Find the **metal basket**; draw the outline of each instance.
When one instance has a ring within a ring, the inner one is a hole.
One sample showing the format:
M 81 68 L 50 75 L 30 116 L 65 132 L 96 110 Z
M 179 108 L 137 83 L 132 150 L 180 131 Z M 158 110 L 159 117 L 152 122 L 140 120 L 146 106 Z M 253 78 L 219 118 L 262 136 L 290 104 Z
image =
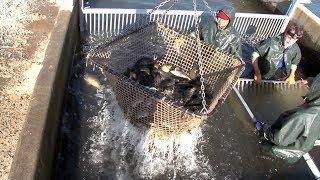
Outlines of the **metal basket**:
M 155 60 L 160 64 L 171 64 L 180 68 L 186 75 L 192 68 L 194 63 L 198 63 L 198 45 L 195 38 L 179 33 L 158 22 L 151 22 L 146 25 L 127 32 L 117 37 L 104 45 L 100 46 L 91 53 L 89 53 L 89 61 L 103 69 L 116 94 L 117 99 L 126 116 L 130 119 L 132 123 L 146 126 L 152 129 L 155 135 L 160 136 L 166 136 L 183 132 L 191 129 L 200 125 L 203 120 L 207 118 L 207 114 L 196 114 L 189 111 L 183 107 L 179 107 L 166 98 L 155 92 L 122 75 L 128 68 L 133 66 L 139 58 L 148 57 L 159 57 Z M 218 102 L 223 102 L 227 96 L 243 70 L 245 64 L 240 59 L 219 50 L 213 46 L 201 41 L 202 64 L 203 66 L 205 88 L 213 97 L 208 104 L 208 108 L 209 112 L 213 111 Z M 184 39 L 177 50 L 175 41 L 178 37 Z

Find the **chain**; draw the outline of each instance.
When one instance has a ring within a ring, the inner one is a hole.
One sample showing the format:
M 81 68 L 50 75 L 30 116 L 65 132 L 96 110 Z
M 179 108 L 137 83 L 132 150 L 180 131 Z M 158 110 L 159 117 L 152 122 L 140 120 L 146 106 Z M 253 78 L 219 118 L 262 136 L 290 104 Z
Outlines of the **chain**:
M 172 0 L 168 0 L 161 2 L 161 3 L 152 9 L 148 14 L 149 15 L 153 13 L 153 12 L 157 10 L 161 7 L 165 5 L 167 3 L 171 1 Z
M 206 7 L 208 8 L 212 15 L 214 15 L 214 13 L 210 6 L 209 6 L 207 1 L 206 0 L 202 0 Z
M 135 22 L 135 23 L 128 25 L 125 29 L 121 30 L 121 31 L 117 36 L 111 37 L 108 38 L 107 42 L 112 42 L 114 39 L 124 35 L 128 33 L 132 28 L 135 29 L 143 25 L 140 24 L 144 24 L 147 19 L 145 18 L 140 18 L 140 19 Z M 149 12 L 147 13 L 147 17 L 150 17 L 152 13 L 159 9 L 159 8 L 163 6 L 167 3 L 173 0 L 165 0 L 156 6 Z M 105 42 L 101 45 L 97 45 L 99 46 L 94 49 L 101 48 L 102 48 L 108 45 L 110 43 L 105 43 Z M 175 3 L 179 0 L 174 0 L 174 2 L 171 6 L 170 9 Z M 166 14 L 168 10 L 166 10 L 165 12 Z M 164 14 L 163 15 L 164 17 Z
M 164 17 L 166 13 L 167 15 L 167 13 L 178 1 L 179 0 L 174 0 L 174 1 L 171 6 L 167 9 L 165 11 L 162 15 L 160 21 L 161 23 Z
M 207 106 L 205 99 L 205 94 L 204 77 L 203 78 L 204 71 L 203 73 L 202 58 L 201 46 L 200 37 L 200 29 L 198 19 L 197 9 L 196 0 L 193 0 L 193 5 L 195 16 L 194 14 L 195 18 L 196 32 L 197 46 L 197 50 L 199 58 L 198 64 L 199 66 L 200 79 L 201 85 L 201 91 L 202 103 L 203 107 L 201 111 L 202 114 L 205 111 L 206 114 L 208 111 L 209 110 L 205 107 Z

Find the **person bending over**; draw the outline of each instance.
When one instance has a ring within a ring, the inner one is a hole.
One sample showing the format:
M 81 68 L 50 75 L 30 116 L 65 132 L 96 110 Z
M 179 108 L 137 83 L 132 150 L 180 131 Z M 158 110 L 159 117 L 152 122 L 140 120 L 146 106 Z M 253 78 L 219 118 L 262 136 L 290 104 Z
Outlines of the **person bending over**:
M 312 81 L 309 85 L 308 91 L 305 97 L 305 103 L 297 108 L 283 112 L 278 118 L 272 125 L 265 124 L 260 121 L 255 121 L 255 128 L 263 133 L 265 139 L 272 144 L 272 152 L 278 156 L 285 158 L 290 162 L 295 162 L 303 155 L 312 149 L 316 140 L 320 139 L 320 73 Z

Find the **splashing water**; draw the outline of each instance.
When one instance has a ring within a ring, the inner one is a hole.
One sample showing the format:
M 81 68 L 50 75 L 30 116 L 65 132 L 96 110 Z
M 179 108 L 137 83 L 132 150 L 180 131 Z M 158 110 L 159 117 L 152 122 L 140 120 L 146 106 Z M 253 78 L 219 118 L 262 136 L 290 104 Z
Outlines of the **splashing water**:
M 202 133 L 200 128 L 192 130 L 190 133 L 184 133 L 178 138 L 156 139 L 152 136 L 152 132 L 147 129 L 138 128 L 130 123 L 125 117 L 115 98 L 114 94 L 110 88 L 105 88 L 95 96 L 99 97 L 107 96 L 109 100 L 104 101 L 102 107 L 97 116 L 90 118 L 90 128 L 95 131 L 88 140 L 91 142 L 88 154 L 90 163 L 95 166 L 99 166 L 105 162 L 108 162 L 118 166 L 113 169 L 116 177 L 120 179 L 125 179 L 137 177 L 142 178 L 151 178 L 166 174 L 170 175 L 169 179 L 176 178 L 176 175 L 191 177 L 195 173 L 210 174 L 207 170 L 211 167 L 205 163 L 205 159 L 197 149 L 197 142 L 202 138 Z

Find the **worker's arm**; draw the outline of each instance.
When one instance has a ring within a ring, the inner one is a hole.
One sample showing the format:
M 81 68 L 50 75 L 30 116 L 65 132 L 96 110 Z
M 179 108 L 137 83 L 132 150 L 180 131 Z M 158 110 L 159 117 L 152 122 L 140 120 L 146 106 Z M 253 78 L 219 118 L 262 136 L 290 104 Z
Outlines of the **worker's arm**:
M 292 65 L 291 66 L 290 73 L 287 79 L 286 78 L 286 82 L 290 84 L 294 84 L 295 82 L 295 74 L 297 67 L 297 66 L 299 63 L 301 59 L 301 52 L 299 48 L 295 48 L 295 54 L 292 59 L 291 62 Z
M 310 151 L 313 147 L 315 143 L 315 142 L 319 137 L 319 121 L 318 123 L 316 119 L 320 115 L 315 114 L 311 114 L 303 112 L 296 112 L 298 113 L 291 116 L 288 116 L 280 130 L 276 130 L 274 134 L 274 138 L 270 140 L 278 146 L 290 146 L 297 150 L 303 151 L 306 152 Z M 307 122 L 312 122 L 312 124 L 307 126 Z
M 270 51 L 270 47 L 272 46 L 273 42 L 273 38 L 268 38 L 262 41 L 254 48 L 254 52 L 252 54 L 251 60 L 254 70 L 254 80 L 256 84 L 261 84 L 262 79 L 260 71 L 258 64 L 259 57 L 265 57 L 268 52 Z
M 284 124 L 282 125 L 281 129 L 275 131 L 273 139 L 271 139 L 272 142 L 279 146 L 287 146 L 292 144 L 298 141 L 298 138 L 300 141 L 302 140 L 298 137 L 302 136 L 303 133 L 305 129 L 305 123 L 304 121 L 305 117 L 301 114 L 297 114 L 299 115 L 292 115 L 284 118 L 286 118 L 287 119 L 283 120 Z M 299 146 L 302 146 L 302 144 L 299 144 Z M 302 142 L 300 142 L 300 143 L 304 143 Z
M 295 82 L 295 74 L 297 67 L 297 65 L 293 64 L 291 67 L 290 73 L 287 79 L 286 78 L 286 82 L 290 84 L 294 84 Z
M 260 53 L 254 52 L 253 53 L 251 59 L 252 64 L 254 69 L 254 79 L 255 83 L 260 84 L 261 84 L 262 79 L 261 76 L 260 70 L 258 66 L 258 59 L 260 55 L 258 54 Z

